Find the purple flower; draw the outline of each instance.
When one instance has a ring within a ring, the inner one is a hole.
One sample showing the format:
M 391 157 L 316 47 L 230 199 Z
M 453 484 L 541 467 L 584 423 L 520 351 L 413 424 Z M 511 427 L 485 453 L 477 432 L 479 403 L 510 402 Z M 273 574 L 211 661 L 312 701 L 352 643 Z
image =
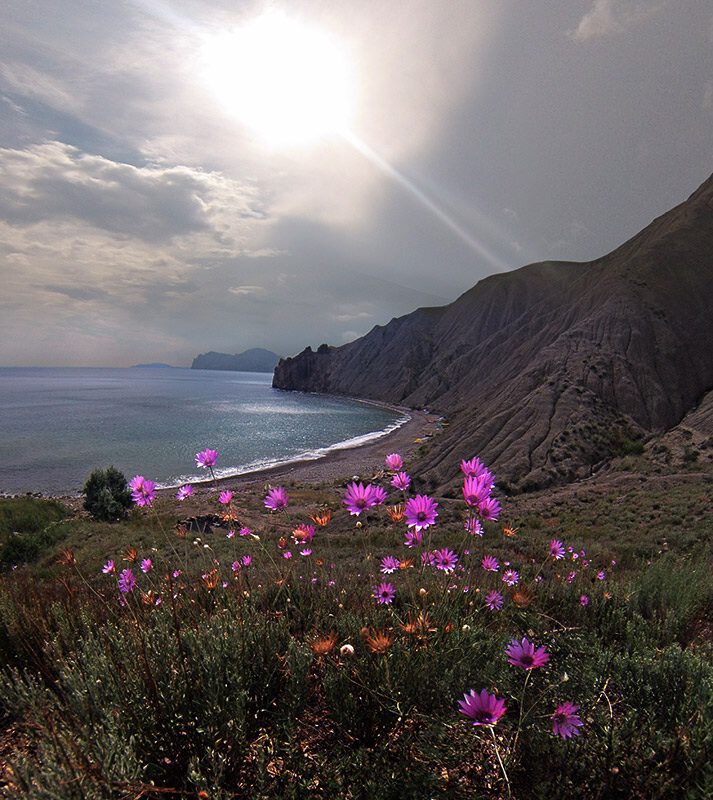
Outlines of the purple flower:
M 118 581 L 118 586 L 119 590 L 122 594 L 126 594 L 132 592 L 136 585 L 136 579 L 131 569 L 125 569 L 120 574 Z
M 391 486 L 392 486 L 399 490 L 404 491 L 408 490 L 411 482 L 410 476 L 405 472 L 401 471 L 396 473 L 393 477 L 391 481 Z
M 394 471 L 399 471 L 403 466 L 403 461 L 402 456 L 396 453 L 393 453 L 386 456 L 385 461 L 385 465 L 387 469 Z
M 226 538 L 230 539 L 234 538 L 235 534 L 235 530 L 231 529 L 226 533 Z
M 380 604 L 388 605 L 392 603 L 395 596 L 395 588 L 391 583 L 383 582 L 381 584 L 373 587 L 373 596 L 377 601 Z
M 563 544 L 561 540 L 554 539 L 550 541 L 549 550 L 549 554 L 552 558 L 556 560 L 561 560 L 563 557 L 564 559 L 565 551 Z
M 471 720 L 474 726 L 495 726 L 506 710 L 505 701 L 488 692 L 483 688 L 479 694 L 472 690 L 465 693 L 463 700 L 459 701 L 460 712 Z
M 511 569 L 507 569 L 503 574 L 502 579 L 508 586 L 513 586 L 518 584 L 520 579 L 519 573 L 515 570 Z
M 435 558 L 432 552 L 428 551 L 421 552 L 421 562 L 423 566 L 435 566 Z
M 499 502 L 496 498 L 489 497 L 482 501 L 478 505 L 478 512 L 484 520 L 493 521 L 497 520 L 502 510 Z
M 550 657 L 545 647 L 540 647 L 536 649 L 534 644 L 527 639 L 523 637 L 520 643 L 513 639 L 506 649 L 506 654 L 511 665 L 520 667 L 525 670 L 530 670 L 541 667 L 548 662 Z
M 480 459 L 476 457 L 468 461 L 464 460 L 461 461 L 460 468 L 463 474 L 467 477 L 475 477 L 477 478 L 487 474 L 492 484 L 492 476 L 491 474 L 480 460 Z
M 490 497 L 491 485 L 486 479 L 473 476 L 469 476 L 464 479 L 464 483 L 462 491 L 464 499 L 467 505 L 472 506 L 477 506 Z
M 228 490 L 221 492 L 219 496 L 219 502 L 224 505 L 227 505 L 231 503 L 233 498 L 233 492 Z
M 606 579 L 606 574 L 605 570 L 600 570 L 597 574 L 597 579 L 601 581 L 607 580 Z
M 241 562 L 243 566 L 247 568 L 251 566 L 253 560 L 251 555 L 246 555 L 241 558 Z
M 580 596 L 580 598 L 579 602 L 582 607 L 586 607 L 589 603 L 589 597 L 584 594 Z
M 472 535 L 483 536 L 483 530 L 482 525 L 480 521 L 474 517 L 471 517 L 466 520 L 464 527 L 464 529 Z
M 102 568 L 102 573 L 107 574 L 113 574 L 115 571 L 115 563 L 113 560 L 109 560 Z
M 580 707 L 568 701 L 557 706 L 556 710 L 551 717 L 553 733 L 565 739 L 580 735 L 581 731 L 579 729 L 584 724 L 577 713 Z
M 206 450 L 198 453 L 195 456 L 196 465 L 202 468 L 212 468 L 215 464 L 218 457 L 218 451 L 206 448 Z
M 242 537 L 247 537 L 252 535 L 252 529 L 248 528 L 250 527 L 240 527 L 239 534 Z
M 312 549 L 310 548 L 305 548 L 301 550 L 300 551 L 300 555 L 306 557 L 311 555 L 312 553 Z
M 241 563 L 238 561 L 233 561 L 231 565 L 231 569 L 233 573 L 237 573 L 241 567 Z
M 417 531 L 427 528 L 431 525 L 435 524 L 435 519 L 438 514 L 436 510 L 439 504 L 430 497 L 426 495 L 418 495 L 414 498 L 410 498 L 406 503 L 404 513 L 408 527 L 415 527 L 416 532 Z
M 292 552 L 288 550 L 285 550 L 282 555 L 284 559 L 291 559 L 293 556 Z
M 144 478 L 143 476 L 137 475 L 129 482 L 129 487 L 132 492 L 132 501 L 139 506 L 150 506 L 155 497 L 155 483 Z
M 491 590 L 486 596 L 485 599 L 485 603 L 487 607 L 493 611 L 498 611 L 502 609 L 503 605 L 503 597 L 500 593 L 495 590 Z
M 422 544 L 423 539 L 423 535 L 420 531 L 416 530 L 409 530 L 405 533 L 404 542 L 405 546 L 411 549 L 418 547 Z
M 485 571 L 498 572 L 500 567 L 499 563 L 495 557 L 490 555 L 485 555 L 481 562 L 481 566 Z
M 151 558 L 146 558 L 141 561 L 140 567 L 142 572 L 146 575 L 153 568 L 153 564 Z
M 366 484 L 353 482 L 347 487 L 342 501 L 349 511 L 351 515 L 359 516 L 362 512 L 382 502 L 385 498 L 385 494 L 384 490 L 371 484 Z M 383 495 L 383 499 L 380 499 L 380 494 L 376 493 L 378 488 Z
M 189 483 L 179 488 L 176 494 L 176 500 L 183 501 L 193 494 L 193 488 Z
M 394 572 L 399 569 L 400 565 L 400 561 L 396 556 L 389 555 L 382 558 L 381 563 L 380 571 L 384 574 L 390 574 Z
M 435 566 L 439 569 L 447 573 L 453 572 L 459 559 L 456 553 L 448 548 L 446 547 L 439 550 L 435 550 L 433 554 Z
M 264 506 L 273 511 L 279 511 L 287 507 L 289 501 L 289 497 L 283 487 L 279 486 L 270 489 L 267 495 L 264 499 Z
M 182 574 L 180 569 L 178 569 L 173 571 L 172 576 L 175 579 L 179 578 L 181 575 Z
M 570 584 L 574 581 L 577 575 L 576 571 L 572 570 L 568 574 L 566 578 L 566 583 Z

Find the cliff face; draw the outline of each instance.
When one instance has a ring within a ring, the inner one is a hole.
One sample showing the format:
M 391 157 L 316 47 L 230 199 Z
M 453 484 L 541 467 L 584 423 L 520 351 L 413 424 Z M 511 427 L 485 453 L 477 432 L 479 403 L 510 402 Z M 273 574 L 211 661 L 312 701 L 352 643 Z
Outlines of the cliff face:
M 713 177 L 681 205 L 669 211 L 612 253 L 590 263 L 544 262 L 486 278 L 447 307 L 421 309 L 375 329 L 361 339 L 338 348 L 325 346 L 279 362 L 272 381 L 275 387 L 368 397 L 415 407 L 427 406 L 448 416 L 450 425 L 429 450 L 420 470 L 433 485 L 443 486 L 453 477 L 461 457 L 477 454 L 496 470 L 500 478 L 517 488 L 566 481 L 589 474 L 593 466 L 615 453 L 629 439 L 662 432 L 678 424 L 713 384 Z
M 272 372 L 279 360 L 279 356 L 273 352 L 260 348 L 253 348 L 239 354 L 231 355 L 212 351 L 198 356 L 193 360 L 191 369 L 221 370 L 256 372 Z

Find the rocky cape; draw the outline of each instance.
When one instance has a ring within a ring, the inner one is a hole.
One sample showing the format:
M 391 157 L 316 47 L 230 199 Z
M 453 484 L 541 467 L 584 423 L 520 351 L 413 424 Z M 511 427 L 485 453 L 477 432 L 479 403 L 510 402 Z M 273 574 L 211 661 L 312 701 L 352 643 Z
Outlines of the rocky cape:
M 340 347 L 324 345 L 278 362 L 272 383 L 275 388 L 356 396 L 441 412 L 450 424 L 429 446 L 418 468 L 427 488 L 454 486 L 460 458 L 478 455 L 495 470 L 501 484 L 517 492 L 586 477 L 612 457 L 639 448 L 643 440 L 664 435 L 701 407 L 694 420 L 702 438 L 713 436 L 713 416 L 710 412 L 713 372 L 713 176 L 686 201 L 660 217 L 627 242 L 604 257 L 585 263 L 546 261 L 488 277 L 446 307 L 422 308 L 374 329 L 360 339 Z
M 207 353 L 198 355 L 192 362 L 191 369 L 219 370 L 256 372 L 272 372 L 280 359 L 279 355 L 271 351 L 260 348 L 254 348 L 234 355 L 211 351 Z

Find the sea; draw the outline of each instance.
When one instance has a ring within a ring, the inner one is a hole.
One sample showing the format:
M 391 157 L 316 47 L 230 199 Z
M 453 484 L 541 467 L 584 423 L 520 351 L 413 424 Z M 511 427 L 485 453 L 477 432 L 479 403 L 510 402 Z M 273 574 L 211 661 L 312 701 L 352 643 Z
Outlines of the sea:
M 0 495 L 38 492 L 48 495 L 71 495 L 80 492 L 91 470 L 114 465 L 129 478 L 140 473 L 165 488 L 206 479 L 205 471 L 195 466 L 195 454 L 209 447 L 220 452 L 215 471 L 222 478 L 297 460 L 319 458 L 330 451 L 369 442 L 401 426 L 409 417 L 402 412 L 371 403 L 332 396 L 283 391 L 271 388 L 271 374 L 196 370 L 177 368 L 17 368 L 0 368 Z

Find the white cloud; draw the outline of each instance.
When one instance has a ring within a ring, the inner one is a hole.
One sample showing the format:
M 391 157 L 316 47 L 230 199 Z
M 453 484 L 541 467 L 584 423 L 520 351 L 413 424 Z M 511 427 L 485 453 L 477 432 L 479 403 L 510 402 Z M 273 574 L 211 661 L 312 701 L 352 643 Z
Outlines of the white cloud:
M 228 290 L 233 294 L 239 296 L 248 296 L 261 294 L 265 292 L 265 288 L 263 286 L 255 285 L 243 285 L 241 286 L 232 287 Z
M 577 41 L 585 41 L 620 34 L 643 22 L 658 12 L 664 6 L 666 2 L 645 3 L 628 0 L 595 0 L 593 7 L 584 15 L 576 29 L 568 34 Z

